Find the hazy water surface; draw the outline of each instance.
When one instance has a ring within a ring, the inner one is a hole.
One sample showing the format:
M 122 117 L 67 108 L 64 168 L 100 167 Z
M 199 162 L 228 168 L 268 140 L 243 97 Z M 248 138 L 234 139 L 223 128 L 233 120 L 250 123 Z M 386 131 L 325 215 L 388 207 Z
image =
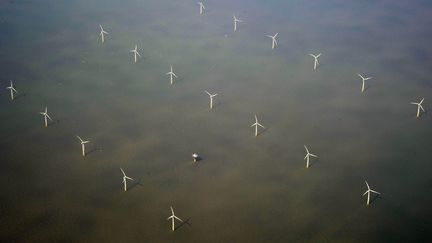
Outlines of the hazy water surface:
M 432 3 L 428 1 L 370 1 L 336 0 L 323 1 L 281 0 L 207 0 L 205 15 L 200 17 L 196 0 L 68 1 L 46 0 L 0 0 L 0 190 L 0 240 L 6 242 L 428 242 L 432 241 L 431 112 L 415 119 L 416 107 L 409 103 L 424 98 L 425 111 L 432 110 L 432 29 Z M 168 218 L 171 204 L 179 217 L 189 222 L 171 233 Z M 366 208 L 364 180 L 383 195 Z M 304 143 L 319 157 L 309 169 L 304 168 Z M 82 158 L 76 134 L 91 141 L 86 158 Z M 254 113 L 267 129 L 256 138 L 253 134 Z M 129 183 L 129 192 L 123 192 L 121 167 L 136 181 Z M 41 112 L 47 106 L 54 123 L 44 129 Z M 8 91 L 9 79 L 14 81 L 19 96 L 11 103 Z M 373 77 L 362 95 L 358 73 Z M 217 93 L 214 110 L 208 110 L 208 97 L 204 90 Z M 166 74 L 171 64 L 179 77 L 172 87 Z M 320 66 L 314 71 L 312 58 L 307 53 L 321 53 Z M 137 44 L 142 57 L 135 65 L 130 51 Z M 99 23 L 109 32 L 103 45 L 99 38 Z M 234 34 L 232 19 L 233 12 L 243 21 Z M 276 50 L 271 50 L 269 36 L 279 32 Z M 204 159 L 194 165 L 190 155 L 197 151 Z

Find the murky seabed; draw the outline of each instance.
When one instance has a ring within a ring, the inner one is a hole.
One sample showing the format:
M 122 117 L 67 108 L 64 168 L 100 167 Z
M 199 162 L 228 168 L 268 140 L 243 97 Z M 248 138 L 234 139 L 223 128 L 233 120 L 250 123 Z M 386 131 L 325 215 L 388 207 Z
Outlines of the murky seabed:
M 432 4 L 427 1 L 286 1 L 206 1 L 207 11 L 199 17 L 196 1 L 149 0 L 145 1 L 12 1 L 0 1 L 0 120 L 0 189 L 0 240 L 7 242 L 395 242 L 427 242 L 431 240 L 432 184 L 429 152 L 432 132 L 430 112 L 415 120 L 416 107 L 409 103 L 425 97 L 424 108 L 431 110 L 432 17 Z M 173 204 L 177 216 L 189 221 L 174 232 L 170 232 L 169 208 Z M 365 179 L 383 195 L 365 207 Z M 304 168 L 304 143 L 319 157 L 308 170 Z M 91 141 L 88 156 L 82 159 L 76 134 Z M 128 191 L 123 193 L 120 166 L 135 180 Z M 253 134 L 254 113 L 267 129 L 256 138 Z M 46 105 L 54 122 L 45 130 L 40 113 Z M 20 95 L 11 103 L 6 88 L 12 78 Z M 363 95 L 357 73 L 372 76 Z M 323 53 L 318 70 L 312 70 L 313 60 L 307 53 Z M 208 111 L 208 97 L 204 90 L 217 93 L 214 110 Z M 130 51 L 136 43 L 143 58 L 134 65 Z M 171 64 L 179 77 L 172 87 L 166 74 Z M 278 33 L 278 47 L 271 51 L 270 40 L 264 35 Z M 99 23 L 110 33 L 102 46 L 99 39 Z M 239 24 L 237 33 L 232 31 L 232 13 L 245 21 Z M 204 159 L 194 166 L 191 156 L 196 151 Z

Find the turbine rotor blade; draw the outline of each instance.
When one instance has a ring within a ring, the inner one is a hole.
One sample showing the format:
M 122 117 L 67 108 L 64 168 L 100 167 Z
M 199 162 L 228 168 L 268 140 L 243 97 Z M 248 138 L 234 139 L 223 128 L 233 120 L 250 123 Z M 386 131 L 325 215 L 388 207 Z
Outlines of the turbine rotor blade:
M 178 217 L 174 215 L 173 216 L 174 218 L 182 222 L 184 221 Z
M 369 190 L 372 192 L 380 195 L 381 193 L 378 192 L 373 190 Z
M 370 190 L 370 187 L 368 183 L 367 182 L 366 180 L 365 182 L 367 186 L 368 190 Z

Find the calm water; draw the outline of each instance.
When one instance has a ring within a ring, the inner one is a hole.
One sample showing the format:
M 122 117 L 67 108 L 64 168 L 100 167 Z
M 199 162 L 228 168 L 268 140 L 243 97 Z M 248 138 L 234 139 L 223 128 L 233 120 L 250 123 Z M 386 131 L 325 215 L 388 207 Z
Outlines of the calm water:
M 424 108 L 431 111 L 432 92 L 432 3 L 428 1 L 370 1 L 336 0 L 323 1 L 283 0 L 207 0 L 205 15 L 199 16 L 196 0 L 69 1 L 47 0 L 0 0 L 0 190 L 0 240 L 6 242 L 432 242 L 432 183 L 430 155 L 432 133 L 431 112 L 415 118 L 416 107 L 408 103 L 425 97 Z M 383 195 L 366 208 L 364 179 Z M 167 220 L 172 204 L 177 216 L 189 221 L 173 233 Z M 304 143 L 319 157 L 308 170 L 304 168 Z M 255 138 L 251 126 L 255 112 L 267 130 Z M 90 140 L 88 157 L 81 157 L 77 135 Z M 125 194 L 119 167 L 136 180 Z M 46 129 L 39 113 L 46 105 L 54 122 Z M 12 103 L 6 88 L 11 78 L 20 94 Z M 203 90 L 218 93 L 214 110 L 208 111 L 208 97 Z M 363 95 L 357 72 L 372 76 Z M 129 52 L 136 43 L 143 58 L 135 65 Z M 313 71 L 311 53 L 322 53 L 319 70 Z M 172 87 L 166 74 L 171 64 L 179 77 Z M 268 35 L 279 32 L 277 49 L 271 50 Z M 99 23 L 110 33 L 102 46 L 99 39 Z M 239 24 L 237 33 L 232 31 L 232 13 L 245 22 Z M 197 151 L 204 159 L 194 166 L 190 155 Z

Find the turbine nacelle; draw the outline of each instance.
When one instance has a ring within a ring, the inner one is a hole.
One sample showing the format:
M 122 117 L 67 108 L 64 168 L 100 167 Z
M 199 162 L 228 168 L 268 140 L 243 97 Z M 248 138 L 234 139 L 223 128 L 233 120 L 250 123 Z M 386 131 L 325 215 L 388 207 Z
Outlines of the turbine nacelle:
M 206 90 L 203 90 L 209 95 L 210 101 L 210 109 L 214 108 L 213 107 L 213 98 L 217 96 L 218 94 L 217 93 L 213 94 L 212 94 Z
M 131 180 L 133 181 L 134 179 L 130 177 L 127 176 L 122 168 L 120 168 L 121 171 L 123 175 L 123 179 L 122 181 L 124 185 L 124 191 L 127 191 L 127 180 Z
M 234 31 L 238 30 L 237 29 L 237 23 L 243 22 L 244 21 L 239 19 L 234 15 L 233 14 L 234 26 Z
M 52 119 L 48 114 L 47 107 L 46 107 L 44 112 L 40 112 L 38 113 L 44 116 L 44 121 L 45 127 L 48 127 L 48 118 L 51 122 L 52 120 Z
M 367 195 L 367 205 L 371 204 L 370 203 L 370 197 L 371 193 L 374 193 L 378 195 L 381 195 L 381 193 L 371 189 L 369 185 L 365 179 L 366 187 L 367 185 L 367 189 L 363 194 L 363 196 Z
M 84 157 L 86 155 L 85 150 L 85 144 L 89 143 L 90 141 L 83 140 L 80 136 L 76 136 L 80 141 L 82 152 L 82 156 Z
M 134 54 L 134 61 L 136 64 L 137 60 L 137 56 L 141 57 L 141 56 L 138 51 L 137 45 L 135 45 L 135 48 L 129 51 Z
M 418 118 L 420 115 L 420 110 L 424 112 L 425 112 L 425 110 L 422 105 L 422 104 L 424 100 L 424 98 L 422 98 L 420 102 L 411 102 L 411 104 L 416 105 L 417 105 L 417 113 L 416 117 Z
M 255 123 L 254 123 L 249 127 L 255 127 L 255 137 L 258 136 L 258 126 L 264 129 L 266 128 L 261 124 L 258 122 L 258 119 L 256 115 L 255 116 Z
M 98 26 L 100 26 L 100 30 L 101 42 L 104 43 L 104 36 L 105 34 L 109 34 L 109 33 L 105 31 L 101 25 Z
M 307 154 L 305 155 L 304 160 L 306 160 L 306 168 L 309 168 L 310 164 L 309 161 L 310 163 L 310 157 L 313 157 L 318 158 L 318 156 L 314 154 L 310 153 L 306 145 L 304 145 L 304 147 L 306 151 Z
M 277 42 L 276 38 L 278 34 L 277 32 L 274 36 L 269 35 L 265 35 L 268 37 L 272 39 L 272 49 L 274 49 L 276 45 L 277 46 L 278 45 Z
M 173 206 L 170 206 L 171 212 L 171 216 L 168 217 L 167 220 L 170 220 L 171 218 L 172 222 L 172 231 L 175 231 L 175 221 L 176 219 L 181 222 L 185 222 L 183 220 L 176 216 L 172 207 Z
M 173 72 L 173 68 L 171 64 L 170 68 L 170 72 L 169 72 L 165 74 L 170 76 L 170 82 L 172 86 L 173 83 L 173 77 L 178 78 L 178 76 Z
M 203 10 L 205 10 L 205 6 L 204 6 L 203 2 L 198 2 L 198 3 L 200 10 L 200 15 L 204 14 L 203 13 Z
M 10 86 L 5 88 L 9 90 L 10 90 L 11 100 L 14 100 L 14 93 L 16 93 L 17 95 L 18 91 L 14 88 L 12 80 L 10 80 Z
M 309 55 L 314 58 L 314 70 L 316 70 L 319 64 L 318 58 L 323 54 L 321 53 L 317 54 L 319 55 L 309 54 Z
M 363 93 L 365 89 L 365 81 L 372 79 L 372 77 L 364 77 L 364 76 L 360 74 L 356 74 L 362 79 L 362 88 L 361 92 Z

